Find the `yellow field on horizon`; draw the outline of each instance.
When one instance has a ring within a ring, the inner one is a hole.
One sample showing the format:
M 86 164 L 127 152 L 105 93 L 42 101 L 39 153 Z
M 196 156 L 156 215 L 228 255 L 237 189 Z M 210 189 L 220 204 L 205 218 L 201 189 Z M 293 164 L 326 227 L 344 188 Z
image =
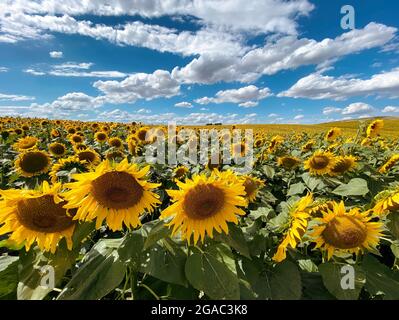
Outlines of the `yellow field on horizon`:
M 367 124 L 376 118 L 370 118 L 368 119 L 354 120 L 333 122 L 314 124 L 241 124 L 233 125 L 238 129 L 252 128 L 255 132 L 259 130 L 265 130 L 271 134 L 288 134 L 294 132 L 305 132 L 313 134 L 316 133 L 323 133 L 333 127 L 341 128 L 344 136 L 355 135 L 359 127 L 362 123 Z M 395 119 L 381 117 L 384 121 L 384 127 L 381 133 L 382 136 L 399 138 L 399 118 Z M 194 126 L 197 128 L 207 128 L 211 127 L 224 128 L 231 128 L 231 125 L 223 125 L 219 126 Z

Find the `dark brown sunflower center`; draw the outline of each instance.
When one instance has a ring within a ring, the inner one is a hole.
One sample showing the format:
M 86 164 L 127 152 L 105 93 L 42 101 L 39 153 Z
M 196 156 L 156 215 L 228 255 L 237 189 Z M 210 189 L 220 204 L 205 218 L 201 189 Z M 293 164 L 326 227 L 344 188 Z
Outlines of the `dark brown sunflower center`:
M 248 178 L 247 177 L 243 184 L 244 188 L 245 188 L 246 196 L 250 196 L 254 194 L 256 191 L 258 187 L 258 183 L 255 180 Z
M 328 166 L 329 162 L 329 158 L 323 155 L 316 155 L 318 156 L 314 156 L 311 162 L 312 164 L 312 168 L 317 169 L 323 169 Z
M 202 220 L 211 217 L 215 215 L 223 208 L 225 197 L 223 190 L 211 184 L 202 184 L 198 185 L 192 189 L 185 195 L 183 205 L 183 209 L 188 217 L 195 220 Z
M 107 136 L 105 136 L 107 135 L 103 133 L 99 133 L 97 134 L 97 138 L 100 142 L 101 141 L 105 140 Z
M 337 173 L 343 173 L 347 171 L 351 168 L 351 162 L 348 160 L 344 160 L 346 159 L 342 160 L 341 160 L 333 167 L 332 172 Z
M 113 171 L 104 174 L 92 181 L 92 192 L 94 197 L 99 204 L 105 207 L 115 209 L 124 209 L 129 208 L 137 204 L 142 199 L 144 191 L 142 187 L 133 176 L 126 172 Z
M 325 242 L 337 248 L 342 249 L 348 249 L 357 247 L 361 245 L 365 240 L 367 236 L 367 229 L 364 223 L 353 217 L 349 216 L 338 216 L 329 222 L 326 227 L 322 234 Z
M 114 147 L 121 147 L 122 144 L 120 140 L 116 139 L 112 139 L 110 142 L 110 145 Z
M 29 153 L 24 154 L 21 159 L 20 164 L 19 164 L 22 170 L 29 173 L 36 173 L 41 171 L 47 167 L 49 163 L 49 159 L 48 158 L 44 153 L 40 152 L 27 152 Z
M 141 141 L 145 141 L 146 139 L 147 131 L 145 130 L 140 130 L 138 133 L 138 137 Z
M 79 143 L 83 141 L 82 137 L 78 135 L 76 135 L 72 137 L 72 139 L 75 143 Z
M 96 157 L 94 152 L 88 151 L 81 151 L 83 152 L 79 152 L 78 156 L 79 160 L 84 161 L 84 160 L 90 163 L 94 161 Z
M 286 157 L 282 159 L 282 163 L 284 167 L 289 169 L 292 168 L 298 164 L 297 160 L 293 158 L 287 157 Z
M 179 168 L 175 171 L 175 175 L 178 179 L 179 178 L 185 175 L 187 170 L 184 168 Z
M 74 223 L 71 217 L 67 216 L 67 211 L 62 207 L 67 202 L 63 202 L 56 204 L 52 195 L 45 195 L 41 197 L 25 199 L 18 202 L 17 207 L 17 214 L 18 220 L 22 225 L 31 230 L 48 233 L 61 232 L 71 227 Z
M 65 151 L 65 147 L 61 144 L 57 143 L 55 144 L 50 147 L 50 151 L 55 154 L 58 155 L 62 155 Z

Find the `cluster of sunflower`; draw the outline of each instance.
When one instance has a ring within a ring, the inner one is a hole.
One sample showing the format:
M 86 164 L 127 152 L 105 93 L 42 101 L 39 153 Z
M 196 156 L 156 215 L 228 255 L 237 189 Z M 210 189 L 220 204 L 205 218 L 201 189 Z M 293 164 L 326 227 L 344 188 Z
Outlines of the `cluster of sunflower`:
M 280 266 L 289 262 L 302 271 L 304 260 L 316 266 L 330 263 L 362 266 L 362 256 L 381 256 L 384 266 L 393 267 L 385 248 L 391 245 L 393 256 L 397 255 L 399 196 L 399 165 L 398 141 L 382 136 L 384 121 L 378 119 L 361 126 L 356 136 L 345 136 L 345 130 L 334 126 L 326 132 L 273 134 L 262 128 L 256 128 L 253 143 L 245 138 L 229 146 L 232 156 L 245 156 L 253 148 L 253 169 L 250 174 L 240 174 L 233 164 L 189 164 L 172 167 L 165 164 L 147 164 L 144 156 L 147 146 L 168 133 L 165 126 L 147 126 L 140 123 L 89 123 L 80 121 L 2 118 L 0 122 L 0 147 L 2 166 L 0 174 L 0 250 L 8 255 L 16 255 L 22 251 L 33 252 L 35 248 L 42 252 L 54 255 L 64 246 L 70 251 L 77 250 L 83 255 L 97 249 L 96 244 L 112 239 L 124 240 L 139 229 L 144 240 L 157 239 L 152 244 L 166 256 L 184 252 L 183 258 L 173 259 L 174 263 L 189 264 L 190 257 L 201 254 L 201 267 L 196 272 L 214 272 L 225 269 L 226 281 L 233 283 L 245 283 L 251 294 L 243 290 L 238 298 L 260 298 L 256 277 L 246 276 L 249 271 L 260 274 L 281 272 Z M 122 290 L 130 280 L 132 271 L 139 274 L 140 282 L 148 286 L 146 273 L 169 284 L 170 275 L 158 274 L 155 269 L 131 271 L 131 261 L 135 253 L 131 251 L 124 262 L 128 267 Z M 210 298 L 237 298 L 223 289 L 216 294 L 217 289 L 190 281 L 190 274 L 186 274 L 186 279 L 177 284 L 189 282 L 192 290 L 205 293 Z M 183 135 L 185 127 L 179 127 L 174 141 L 178 145 L 197 146 L 201 127 L 193 127 L 189 137 Z M 234 126 L 228 126 L 219 136 L 220 143 L 232 140 Z M 76 242 L 75 235 L 82 225 L 90 226 L 91 233 Z M 232 266 L 229 261 L 233 258 L 237 266 L 231 279 Z M 212 267 L 210 271 L 204 266 L 204 256 Z M 142 255 L 147 259 L 148 252 L 142 248 Z M 369 297 L 379 295 L 368 291 Z

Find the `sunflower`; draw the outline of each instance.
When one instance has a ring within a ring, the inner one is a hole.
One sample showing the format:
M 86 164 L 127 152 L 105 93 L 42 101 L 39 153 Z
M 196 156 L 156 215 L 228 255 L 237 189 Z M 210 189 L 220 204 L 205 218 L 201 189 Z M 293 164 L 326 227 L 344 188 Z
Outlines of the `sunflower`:
M 108 138 L 108 137 L 107 133 L 100 131 L 98 132 L 96 132 L 94 138 L 95 136 L 95 140 L 100 143 L 104 143 Z
M 191 179 L 186 178 L 185 182 L 176 181 L 180 190 L 167 190 L 168 195 L 172 198 L 173 204 L 161 212 L 161 219 L 173 218 L 166 226 L 173 226 L 172 234 L 180 233 L 183 239 L 187 239 L 190 244 L 192 234 L 194 246 L 200 238 L 203 243 L 206 234 L 212 238 L 214 228 L 219 234 L 223 230 L 227 235 L 228 231 L 227 222 L 231 222 L 238 223 L 237 215 L 244 215 L 245 213 L 239 206 L 246 206 L 245 193 L 245 189 L 243 185 L 237 181 L 233 182 L 222 178 L 213 172 L 209 178 L 203 174 L 196 175 Z
M 27 151 L 20 154 L 19 155 L 15 162 L 15 167 L 18 174 L 25 177 L 30 177 L 34 176 L 39 175 L 48 171 L 51 164 L 50 158 L 48 154 L 42 151 L 38 150 L 33 150 L 31 151 Z
M 294 249 L 301 240 L 303 235 L 306 231 L 308 225 L 308 221 L 310 217 L 309 208 L 313 201 L 313 195 L 309 193 L 304 197 L 301 198 L 290 206 L 289 211 L 287 222 L 284 228 L 286 230 L 285 233 L 284 238 L 278 247 L 276 252 L 272 259 L 276 262 L 280 262 L 286 259 L 286 254 L 288 246 Z
M 315 141 L 314 140 L 310 140 L 304 144 L 301 148 L 302 151 L 305 152 L 311 151 L 311 150 L 313 147 L 315 143 Z
M 69 172 L 74 169 L 75 169 L 77 173 L 87 172 L 86 163 L 85 161 L 81 161 L 75 154 L 75 156 L 71 156 L 64 159 L 60 159 L 53 165 L 49 174 L 49 175 L 53 184 L 54 183 L 60 182 L 61 176 L 60 178 L 59 174 L 61 171 L 65 171 Z
M 70 141 L 74 144 L 79 144 L 83 143 L 84 139 L 81 135 L 74 133 L 76 134 L 74 134 L 69 137 Z
M 325 140 L 329 142 L 333 141 L 339 136 L 342 134 L 342 130 L 340 128 L 334 127 L 335 128 L 331 128 L 327 133 L 325 137 Z
M 76 152 L 84 150 L 88 148 L 88 146 L 87 145 L 83 143 L 81 143 L 73 145 L 73 150 Z
M 380 173 L 383 174 L 384 174 L 391 170 L 399 161 L 399 154 L 395 154 L 390 157 L 390 158 L 379 170 Z
M 272 138 L 270 143 L 268 147 L 268 152 L 271 153 L 275 152 L 280 145 L 284 140 L 285 139 L 281 136 L 277 135 Z
M 113 137 L 108 140 L 108 144 L 112 147 L 118 148 L 122 148 L 123 147 L 123 143 L 121 139 L 117 137 Z
M 145 211 L 152 212 L 155 206 L 159 204 L 158 196 L 150 190 L 159 186 L 159 184 L 151 183 L 143 179 L 150 169 L 150 165 L 140 170 L 136 164 L 129 164 L 126 158 L 118 164 L 105 160 L 92 172 L 71 175 L 76 182 L 66 184 L 65 187 L 71 189 L 65 193 L 65 199 L 69 202 L 64 208 L 78 208 L 77 212 L 73 219 L 88 221 L 96 220 L 96 229 L 100 228 L 104 219 L 112 231 L 123 230 L 122 222 L 128 227 L 136 227 L 141 224 L 139 218 Z
M 367 132 L 366 130 L 367 136 L 368 138 L 372 138 L 377 136 L 380 132 L 384 126 L 384 121 L 380 119 L 376 119 L 378 120 L 374 120 L 367 128 Z
M 50 135 L 51 133 L 51 137 L 54 138 L 56 138 L 60 136 L 61 135 L 59 130 L 57 129 L 52 129 Z
M 335 166 L 336 162 L 336 160 L 333 154 L 329 152 L 317 151 L 309 158 L 309 159 L 304 162 L 304 168 L 305 170 L 309 170 L 311 174 L 322 175 L 330 173 L 331 169 Z
M 61 185 L 57 184 L 51 187 L 45 180 L 39 190 L 20 190 L 16 189 L 4 190 L 0 190 L 0 194 L 2 198 L 0 202 L 0 224 L 4 224 L 0 228 L 0 235 L 10 233 L 9 240 L 19 245 L 25 245 L 27 252 L 35 241 L 39 248 L 44 251 L 49 251 L 54 254 L 58 244 L 62 238 L 66 239 L 68 249 L 72 251 L 72 237 L 76 223 L 72 220 L 71 215 L 73 211 L 68 212 L 62 207 L 66 203 L 58 194 Z
M 65 155 L 67 150 L 64 144 L 56 142 L 49 144 L 48 151 L 55 157 L 61 157 Z
M 90 165 L 96 165 L 100 163 L 101 161 L 101 159 L 98 153 L 92 149 L 88 148 L 87 148 L 83 150 L 78 150 L 77 149 L 76 154 L 80 161 L 85 161 Z
M 33 149 L 36 147 L 38 140 L 36 137 L 29 136 L 22 138 L 18 139 L 18 141 L 13 144 L 13 146 L 14 150 L 19 151 L 25 151 Z
M 361 146 L 370 146 L 372 144 L 372 140 L 369 138 L 368 137 L 364 138 L 361 142 Z
M 373 208 L 372 207 L 372 212 L 378 215 L 382 215 L 390 212 L 399 210 L 399 185 L 396 186 L 387 190 L 385 190 L 377 194 L 374 200 L 375 204 Z
M 277 160 L 278 165 L 283 167 L 288 170 L 291 170 L 298 166 L 301 162 L 301 160 L 296 157 L 286 156 L 282 157 L 279 157 Z
M 244 175 L 244 176 L 239 177 L 245 189 L 245 198 L 250 202 L 254 202 L 257 196 L 260 189 L 265 185 L 263 180 L 260 179 L 256 177 Z
M 173 175 L 176 179 L 180 179 L 184 178 L 189 171 L 189 169 L 187 167 L 183 166 L 177 166 L 173 171 Z
M 334 166 L 332 167 L 330 172 L 329 174 L 333 176 L 340 175 L 341 175 L 350 171 L 354 170 L 357 164 L 357 158 L 351 155 L 347 156 L 341 156 L 336 158 L 336 162 Z
M 124 159 L 125 157 L 125 155 L 123 151 L 117 149 L 112 150 L 107 151 L 106 156 L 105 154 L 106 159 L 110 160 L 114 160 L 114 161 L 120 158 L 120 160 Z
M 147 134 L 149 130 L 150 129 L 146 127 L 142 127 L 137 131 L 135 135 L 136 135 L 137 141 L 138 141 L 143 144 L 144 144 L 149 141 L 147 141 Z
M 327 258 L 329 261 L 334 254 L 346 253 L 357 254 L 366 250 L 374 250 L 378 244 L 383 231 L 383 222 L 371 222 L 372 216 L 366 213 L 362 213 L 359 208 L 354 208 L 347 212 L 343 200 L 339 203 L 334 203 L 333 208 L 323 212 L 323 217 L 314 219 L 319 224 L 313 227 L 310 235 L 316 244 L 315 249 L 319 248 L 323 251 L 327 251 Z

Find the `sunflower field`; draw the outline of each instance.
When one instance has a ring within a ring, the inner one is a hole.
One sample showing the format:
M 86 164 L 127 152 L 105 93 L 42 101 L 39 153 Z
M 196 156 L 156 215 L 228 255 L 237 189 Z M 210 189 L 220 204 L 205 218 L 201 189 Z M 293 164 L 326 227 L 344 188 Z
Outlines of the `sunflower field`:
M 167 132 L 164 126 L 146 126 L 140 123 L 100 123 L 59 120 L 8 118 L 0 119 L 0 299 L 36 299 L 53 300 L 76 299 L 134 300 L 157 299 L 161 300 L 182 299 L 199 300 L 240 299 L 399 299 L 399 135 L 385 135 L 383 119 L 372 119 L 360 122 L 355 134 L 339 127 L 323 130 L 274 133 L 260 126 L 254 128 L 254 158 L 252 171 L 241 175 L 233 165 L 185 165 L 151 164 L 146 161 L 143 150 L 158 137 L 147 132 Z M 233 146 L 233 152 L 246 153 L 248 140 Z M 178 146 L 191 142 L 177 138 Z M 200 127 L 191 127 L 199 134 Z

